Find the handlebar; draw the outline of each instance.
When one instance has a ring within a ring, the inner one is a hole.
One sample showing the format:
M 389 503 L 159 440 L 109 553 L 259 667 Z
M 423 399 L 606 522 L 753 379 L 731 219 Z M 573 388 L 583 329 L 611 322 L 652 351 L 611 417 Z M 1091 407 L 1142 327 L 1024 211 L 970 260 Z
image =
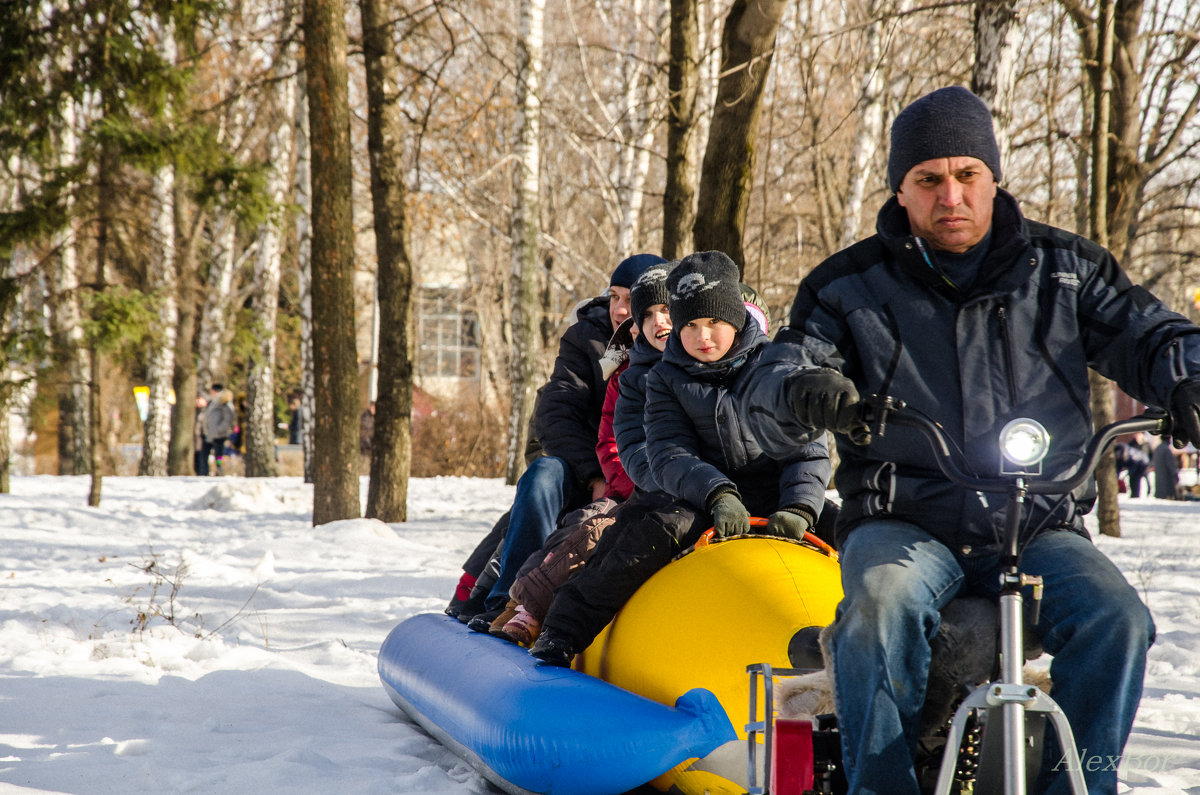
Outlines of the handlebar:
M 871 427 L 872 435 L 883 436 L 888 423 L 915 428 L 929 441 L 938 465 L 947 478 L 956 484 L 975 491 L 992 492 L 1006 492 L 1011 490 L 1017 476 L 978 477 L 967 473 L 957 455 L 951 451 L 950 438 L 941 425 L 907 406 L 904 401 L 885 396 L 873 395 L 864 400 L 865 408 L 864 419 Z M 1090 478 L 1106 447 L 1117 436 L 1141 431 L 1160 435 L 1170 430 L 1169 419 L 1165 411 L 1150 410 L 1143 414 L 1109 424 L 1095 433 L 1086 448 L 1074 474 L 1065 480 L 1026 480 L 1024 487 L 1026 492 L 1034 494 L 1065 494 L 1078 488 Z
M 801 539 L 782 538 L 778 536 L 767 536 L 756 534 L 740 537 L 758 537 L 775 538 L 807 544 L 836 561 L 839 557 L 834 548 L 810 531 L 806 531 Z M 693 549 L 705 548 L 716 541 L 715 528 L 706 529 L 693 545 Z M 750 521 L 751 528 L 765 528 L 768 522 L 768 518 L 751 516 Z

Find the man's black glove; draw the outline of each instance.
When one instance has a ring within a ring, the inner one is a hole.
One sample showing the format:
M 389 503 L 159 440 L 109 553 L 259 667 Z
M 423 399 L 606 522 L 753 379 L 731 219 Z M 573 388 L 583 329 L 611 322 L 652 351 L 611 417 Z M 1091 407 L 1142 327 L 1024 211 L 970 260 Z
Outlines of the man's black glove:
M 768 519 L 765 529 L 764 534 L 797 540 L 801 540 L 811 528 L 813 523 L 813 517 L 805 508 L 786 508 L 773 513 Z
M 823 368 L 799 372 L 789 380 L 789 402 L 799 422 L 804 425 L 847 434 L 858 444 L 869 443 L 869 432 L 859 413 L 860 396 L 854 384 L 851 380 L 835 370 Z
M 1182 449 L 1188 442 L 1200 449 L 1200 377 L 1192 377 L 1182 381 L 1175 386 L 1170 398 L 1170 416 L 1172 424 L 1172 434 L 1174 447 Z
M 713 529 L 717 538 L 725 538 L 738 535 L 744 535 L 750 533 L 750 514 L 735 492 L 725 492 L 716 497 L 711 503 L 709 510 L 713 518 Z

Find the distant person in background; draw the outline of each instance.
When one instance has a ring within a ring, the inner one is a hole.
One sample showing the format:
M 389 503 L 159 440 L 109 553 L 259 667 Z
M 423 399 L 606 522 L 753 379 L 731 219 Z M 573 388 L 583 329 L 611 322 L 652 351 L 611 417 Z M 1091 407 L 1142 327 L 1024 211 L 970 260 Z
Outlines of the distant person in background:
M 1155 474 L 1155 497 L 1162 499 L 1178 500 L 1178 484 L 1179 468 L 1175 453 L 1171 443 L 1171 437 L 1164 435 L 1153 453 L 1153 463 Z
M 223 463 L 226 444 L 234 428 L 236 420 L 232 404 L 233 394 L 230 390 L 222 388 L 216 401 L 212 401 L 204 413 L 203 429 L 206 443 L 214 458 L 217 475 L 223 475 Z M 215 389 L 221 385 L 214 385 Z
M 209 476 L 210 472 L 209 461 L 213 454 L 212 442 L 208 435 L 205 427 L 208 413 L 218 407 L 220 395 L 224 388 L 222 383 L 214 383 L 209 386 L 208 394 L 205 400 L 206 406 L 200 413 L 198 417 L 198 432 L 201 440 L 200 449 L 200 458 L 203 464 L 197 468 L 197 475 Z
M 290 412 L 290 417 L 288 427 L 288 443 L 292 445 L 298 445 L 302 443 L 301 440 L 302 406 L 301 393 L 297 392 L 293 392 L 289 397 L 289 401 L 288 405 Z
M 361 465 L 360 472 L 369 474 L 373 440 L 375 409 L 376 405 L 375 401 L 371 401 L 360 415 L 360 443 Z
M 209 451 L 206 445 L 203 432 L 203 417 L 208 404 L 208 399 L 203 395 L 197 395 L 195 402 L 195 407 L 193 441 L 193 466 L 195 475 L 207 476 L 209 472 L 208 463 L 208 457 Z
M 1123 472 L 1128 472 L 1129 490 L 1130 496 L 1136 498 L 1141 496 L 1142 479 L 1146 477 L 1151 465 L 1149 456 L 1142 448 L 1139 443 L 1140 439 L 1136 438 L 1126 443 L 1117 443 L 1114 447 L 1114 455 L 1118 477 Z
M 234 411 L 234 424 L 228 439 L 228 447 L 230 452 L 235 455 L 241 455 L 244 451 L 244 429 L 248 411 L 246 398 L 244 394 L 237 397 L 236 403 L 230 403 Z

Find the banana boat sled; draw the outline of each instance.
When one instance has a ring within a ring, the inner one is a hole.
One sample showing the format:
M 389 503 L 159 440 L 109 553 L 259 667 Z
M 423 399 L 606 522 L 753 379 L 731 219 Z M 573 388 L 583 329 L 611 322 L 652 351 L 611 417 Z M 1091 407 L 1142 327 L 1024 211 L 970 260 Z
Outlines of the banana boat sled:
M 506 792 L 617 795 L 649 782 L 659 790 L 683 793 L 746 793 L 747 786 L 746 724 L 750 709 L 747 669 L 756 665 L 792 666 L 789 648 L 800 629 L 831 623 L 841 592 L 836 554 L 812 535 L 804 543 L 757 535 L 698 545 L 648 579 L 586 651 L 576 657 L 574 670 L 542 665 L 522 648 L 477 632 L 442 614 L 421 614 L 401 622 L 384 641 L 377 659 L 381 680 L 390 697 L 405 713 Z

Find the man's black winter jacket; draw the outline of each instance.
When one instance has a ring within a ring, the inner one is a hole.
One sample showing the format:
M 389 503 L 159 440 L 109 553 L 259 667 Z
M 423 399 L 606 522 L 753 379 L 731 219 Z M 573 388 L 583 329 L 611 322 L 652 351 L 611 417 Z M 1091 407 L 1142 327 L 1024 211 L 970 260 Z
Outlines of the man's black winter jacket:
M 906 213 L 893 196 L 879 212 L 876 235 L 830 257 L 801 282 L 792 308 L 789 327 L 782 329 L 754 374 L 745 406 L 750 427 L 770 454 L 783 457 L 812 431 L 794 422 L 786 384 L 801 368 L 833 367 L 852 379 L 861 395 L 884 394 L 903 400 L 945 427 L 977 475 L 995 475 L 999 467 L 998 433 L 1011 418 L 1030 416 L 1046 426 L 1053 442 L 1043 472 L 1061 478 L 1069 475 L 1092 431 L 1087 369 L 1090 365 L 1144 403 L 1166 407 L 1172 388 L 1186 376 L 1200 374 L 1200 336 L 1196 327 L 1131 282 L 1108 251 L 1077 235 L 1024 219 L 1014 198 L 1000 190 L 995 201 L 990 249 L 969 289 L 961 291 L 946 281 L 910 232 Z M 889 516 L 913 522 L 958 551 L 993 549 L 1000 537 L 1003 495 L 982 495 L 953 485 L 940 474 L 926 441 L 913 430 L 894 426 L 865 448 L 838 437 L 841 464 L 834 480 L 843 500 L 838 527 L 839 541 L 865 518 Z M 1082 517 L 1094 503 L 1094 489 L 1057 503 L 1044 496 L 1032 500 L 1032 520 L 1025 530 L 1071 529 L 1084 534 Z

